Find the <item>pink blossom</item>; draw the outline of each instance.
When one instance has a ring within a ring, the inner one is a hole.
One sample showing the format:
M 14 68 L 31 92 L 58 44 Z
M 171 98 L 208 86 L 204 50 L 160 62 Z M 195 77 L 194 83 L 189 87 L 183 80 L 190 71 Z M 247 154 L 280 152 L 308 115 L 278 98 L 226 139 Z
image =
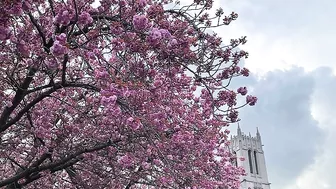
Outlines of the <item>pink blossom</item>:
M 13 105 L 11 101 L 6 101 L 8 102 L 5 102 L 7 107 L 11 107 Z
M 125 47 L 124 41 L 120 39 L 116 38 L 118 39 L 113 39 L 111 45 L 112 43 L 112 45 L 114 48 L 114 50 L 119 51 L 123 50 Z
M 141 128 L 141 124 L 138 122 L 136 122 L 132 124 L 131 127 L 134 131 L 139 130 Z
M 163 184 L 164 184 L 168 183 L 168 179 L 165 177 L 161 177 L 161 179 L 160 179 Z
M 146 162 L 142 162 L 142 167 L 146 170 L 150 169 L 150 164 Z
M 48 59 L 50 60 L 45 61 L 45 63 L 49 69 L 53 70 L 57 69 L 59 64 L 58 64 L 57 60 L 53 59 Z
M 52 53 L 53 53 L 54 56 L 58 57 L 63 55 L 67 53 L 68 52 L 68 48 L 66 46 L 62 45 L 60 41 L 56 40 L 51 48 L 50 48 Z
M 56 39 L 53 44 L 53 45 L 50 49 L 54 56 L 59 57 L 57 56 L 61 56 L 67 53 L 68 52 L 68 48 L 66 46 L 67 41 L 66 34 L 64 33 L 61 34 L 56 36 L 55 39 Z
M 240 69 L 241 70 L 239 66 L 235 66 L 234 68 L 234 72 L 237 73 L 239 73 Z
M 149 17 L 152 17 L 160 15 L 164 12 L 164 10 L 162 6 L 163 5 L 156 4 L 151 5 L 147 10 L 147 15 L 148 13 Z
M 133 25 L 135 29 L 140 31 L 146 29 L 148 26 L 148 20 L 146 16 L 144 15 L 134 15 L 133 18 Z
M 232 106 L 236 105 L 237 101 L 236 103 L 236 98 L 237 96 L 235 92 L 234 91 L 230 91 L 224 90 L 225 91 L 221 91 L 218 93 L 218 97 L 220 104 L 226 104 L 231 107 Z
M 147 1 L 145 0 L 139 0 L 137 1 L 139 6 L 139 7 L 143 8 L 144 7 L 147 5 Z
M 233 110 L 229 112 L 228 119 L 229 120 L 232 122 L 236 122 L 238 119 L 238 112 L 234 110 Z
M 154 86 L 156 87 L 160 87 L 163 83 L 163 81 L 159 79 L 157 79 L 156 81 L 155 79 Z
M 34 66 L 34 63 L 32 59 L 28 59 L 27 61 L 27 65 L 30 66 Z
M 27 57 L 29 57 L 30 51 L 27 46 L 25 41 L 20 41 L 17 45 L 18 52 L 20 52 L 22 56 Z
M 154 159 L 153 161 L 155 165 L 160 165 L 161 163 L 161 161 L 157 159 Z
M 237 89 L 237 92 L 244 96 L 245 95 L 247 94 L 247 90 L 246 87 L 241 87 Z
M 8 10 L 9 12 L 10 13 L 14 15 L 18 16 L 22 15 L 23 11 L 22 7 L 22 3 L 12 3 L 14 4 L 10 7 L 12 8 Z
M 251 106 L 255 105 L 257 101 L 257 97 L 250 95 L 249 94 L 246 98 L 246 103 L 250 105 Z
M 134 40 L 137 35 L 136 33 L 132 32 L 127 32 L 126 35 L 127 38 L 131 40 Z
M 160 42 L 161 38 L 162 40 L 162 35 L 160 31 L 158 30 L 160 29 L 154 28 L 150 31 L 148 38 L 147 37 L 148 42 L 154 45 L 155 45 Z
M 170 45 L 174 46 L 172 45 L 177 45 L 178 43 L 176 39 L 172 39 L 170 42 Z
M 110 29 L 113 34 L 118 35 L 122 34 L 123 32 L 123 28 L 121 23 L 117 22 L 113 22 L 110 26 Z
M 57 24 L 67 25 L 69 24 L 71 19 L 71 15 L 70 15 L 68 10 L 64 10 L 64 11 L 57 12 L 59 13 L 55 16 L 54 21 Z
M 66 45 L 67 41 L 67 38 L 65 33 L 61 33 L 61 34 L 56 36 L 55 38 L 57 39 L 55 40 L 59 42 L 59 44 L 64 45 Z
M 171 38 L 171 36 L 170 32 L 166 29 L 159 29 L 159 31 L 161 34 L 162 38 L 167 38 L 167 39 Z
M 113 95 L 108 97 L 104 96 L 102 97 L 101 100 L 101 104 L 104 106 L 108 106 L 115 105 L 115 104 L 117 100 L 117 96 L 115 95 Z
M 109 76 L 109 73 L 105 70 L 95 70 L 95 78 L 100 79 L 105 78 Z
M 127 121 L 130 125 L 131 122 L 132 124 L 134 120 L 133 117 L 129 117 L 127 120 Z
M 125 155 L 121 157 L 118 159 L 118 163 L 122 166 L 127 168 L 132 166 L 134 160 L 133 159 L 130 154 L 125 154 Z
M 247 68 L 243 68 L 241 71 L 241 74 L 246 77 L 250 76 L 249 75 L 249 70 Z
M 9 28 L 3 27 L 5 26 L 0 26 L 0 40 L 4 41 L 5 40 L 9 39 L 10 33 L 10 32 Z
M 119 3 L 120 6 L 123 7 L 127 5 L 127 2 L 124 0 L 120 0 Z
M 83 12 L 79 15 L 78 19 L 78 23 L 81 24 L 85 24 L 83 25 L 89 24 L 93 22 L 93 18 L 91 16 L 88 12 Z
M 96 59 L 94 52 L 90 52 L 92 51 L 86 53 L 89 59 L 94 60 Z

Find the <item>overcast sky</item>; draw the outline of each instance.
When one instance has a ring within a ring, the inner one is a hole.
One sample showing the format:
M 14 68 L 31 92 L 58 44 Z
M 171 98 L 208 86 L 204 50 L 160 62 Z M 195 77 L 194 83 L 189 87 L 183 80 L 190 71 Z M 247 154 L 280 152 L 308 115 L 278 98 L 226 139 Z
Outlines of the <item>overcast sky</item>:
M 239 124 L 245 133 L 254 134 L 258 126 L 264 145 L 267 167 L 272 189 L 336 189 L 334 169 L 336 171 L 336 101 L 334 97 L 336 93 L 336 82 L 334 56 L 334 50 L 336 27 L 336 1 L 330 0 L 218 0 L 216 6 L 221 5 L 227 13 L 234 11 L 239 14 L 239 18 L 231 25 L 216 31 L 226 40 L 246 35 L 248 40 L 247 45 L 240 47 L 249 52 L 250 56 L 244 63 L 253 72 L 252 77 L 237 81 L 234 85 L 244 84 L 253 90 L 253 94 L 258 95 L 259 101 L 256 106 L 242 109 L 240 116 L 242 120 Z M 236 126 L 230 127 L 235 130 Z

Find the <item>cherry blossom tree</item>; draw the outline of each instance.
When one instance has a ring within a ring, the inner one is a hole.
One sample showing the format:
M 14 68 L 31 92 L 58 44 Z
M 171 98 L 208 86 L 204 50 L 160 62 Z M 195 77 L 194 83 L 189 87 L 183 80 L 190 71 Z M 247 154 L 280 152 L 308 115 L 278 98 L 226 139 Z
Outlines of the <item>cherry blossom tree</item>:
M 9 188 L 116 188 L 238 188 L 240 176 L 244 174 L 244 170 L 229 163 L 236 157 L 228 151 L 228 124 L 238 121 L 238 109 L 247 105 L 255 105 L 257 98 L 247 94 L 246 86 L 230 90 L 229 85 L 232 79 L 239 76 L 249 76 L 248 69 L 239 67 L 240 60 L 247 57 L 247 53 L 236 48 L 247 41 L 244 37 L 232 40 L 227 45 L 223 45 L 222 40 L 218 35 L 209 30 L 214 27 L 224 27 L 237 18 L 237 13 L 225 14 L 222 9 L 212 10 L 212 0 L 196 0 L 187 6 L 179 6 L 167 0 L 102 0 L 98 3 L 93 0 L 1 0 L 0 6 L 0 187 Z

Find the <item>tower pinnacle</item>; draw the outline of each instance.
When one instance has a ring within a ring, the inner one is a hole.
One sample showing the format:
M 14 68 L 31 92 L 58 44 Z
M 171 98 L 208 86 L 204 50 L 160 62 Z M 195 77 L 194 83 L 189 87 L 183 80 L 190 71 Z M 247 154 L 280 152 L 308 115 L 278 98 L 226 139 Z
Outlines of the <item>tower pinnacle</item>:
M 257 126 L 257 131 L 256 136 L 259 141 L 261 141 L 261 137 Z
M 238 122 L 237 135 L 240 136 L 242 135 L 241 128 L 240 130 L 239 122 Z

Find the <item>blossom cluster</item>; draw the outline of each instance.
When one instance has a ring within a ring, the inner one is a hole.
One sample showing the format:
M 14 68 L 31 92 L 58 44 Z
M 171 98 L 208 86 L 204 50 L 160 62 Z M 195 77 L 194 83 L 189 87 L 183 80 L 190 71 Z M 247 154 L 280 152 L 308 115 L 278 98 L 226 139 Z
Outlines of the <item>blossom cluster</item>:
M 71 20 L 73 15 L 71 13 L 70 14 L 68 10 L 64 10 L 62 11 L 61 11 L 55 16 L 54 21 L 57 24 L 67 25 L 69 24 Z
M 0 58 L 1 62 L 0 79 L 0 187 L 33 188 L 135 188 L 230 188 L 237 189 L 239 185 L 239 176 L 244 175 L 244 170 L 231 164 L 232 155 L 227 149 L 229 131 L 226 127 L 239 120 L 239 107 L 256 105 L 257 100 L 245 86 L 233 89 L 230 84 L 235 77 L 249 76 L 249 69 L 240 66 L 240 60 L 248 57 L 248 53 L 236 47 L 246 42 L 245 36 L 239 39 L 223 39 L 216 34 L 208 32 L 208 28 L 217 27 L 228 24 L 237 18 L 236 12 L 225 16 L 223 10 L 218 10 L 215 18 L 209 15 L 213 0 L 194 0 L 192 5 L 169 10 L 168 0 L 101 0 L 98 5 L 92 0 L 60 1 L 5 0 L 0 2 Z M 225 40 L 230 41 L 224 46 Z
M 68 49 L 66 45 L 66 35 L 63 33 L 61 34 L 57 36 L 56 35 L 56 40 L 54 42 L 52 47 L 51 48 L 51 52 L 52 52 L 54 56 L 61 56 L 67 53 Z

